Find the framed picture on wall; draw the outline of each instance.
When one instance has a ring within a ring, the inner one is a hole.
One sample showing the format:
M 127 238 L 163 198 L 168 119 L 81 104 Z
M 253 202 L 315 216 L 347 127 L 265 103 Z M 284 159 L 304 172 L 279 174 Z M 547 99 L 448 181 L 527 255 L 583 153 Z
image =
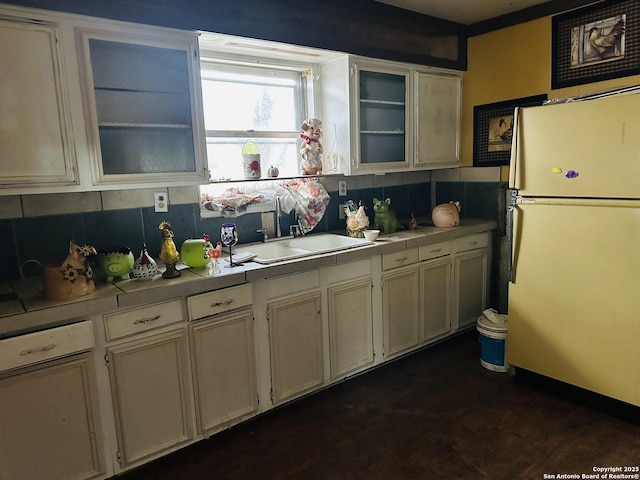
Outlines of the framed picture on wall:
M 555 89 L 632 75 L 640 73 L 640 3 L 636 0 L 619 0 L 600 3 L 554 16 L 552 20 L 552 75 L 551 88 Z
M 474 133 L 473 166 L 500 166 L 509 164 L 513 131 L 514 109 L 518 107 L 541 105 L 547 98 L 546 94 L 539 95 L 504 101 L 474 107 Z

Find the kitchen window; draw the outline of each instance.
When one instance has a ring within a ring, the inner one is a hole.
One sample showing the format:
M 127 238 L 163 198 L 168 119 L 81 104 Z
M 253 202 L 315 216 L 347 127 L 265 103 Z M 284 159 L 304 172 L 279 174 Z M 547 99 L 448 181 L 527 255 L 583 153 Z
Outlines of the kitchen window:
M 281 67 L 231 64 L 203 59 L 201 64 L 202 86 L 208 162 L 212 181 L 244 179 L 242 149 L 247 139 L 252 139 L 260 151 L 262 175 L 263 179 L 270 166 L 278 167 L 280 177 L 299 176 L 299 127 L 310 109 L 310 97 L 312 78 L 311 69 L 307 67 Z

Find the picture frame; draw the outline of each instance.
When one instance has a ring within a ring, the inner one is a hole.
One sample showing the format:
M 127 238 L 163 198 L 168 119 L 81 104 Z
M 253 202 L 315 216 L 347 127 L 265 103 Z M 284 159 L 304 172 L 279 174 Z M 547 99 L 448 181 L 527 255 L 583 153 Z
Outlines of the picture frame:
M 482 105 L 474 106 L 474 130 L 473 153 L 473 167 L 509 165 L 511 151 L 512 129 L 515 107 L 540 106 L 547 98 L 546 94 L 532 96 Z
M 552 17 L 552 71 L 551 88 L 555 89 L 617 78 L 636 74 L 640 74 L 640 3 L 635 0 L 616 0 L 599 3 L 558 15 Z

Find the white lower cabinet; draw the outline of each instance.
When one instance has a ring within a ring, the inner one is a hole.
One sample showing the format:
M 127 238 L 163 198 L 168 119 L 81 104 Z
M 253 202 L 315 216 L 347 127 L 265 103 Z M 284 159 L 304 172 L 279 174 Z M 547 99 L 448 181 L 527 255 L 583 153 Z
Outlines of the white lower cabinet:
M 114 461 L 125 471 L 255 415 L 257 402 L 253 330 L 252 289 L 250 283 L 187 297 L 186 302 L 180 298 L 118 311 L 104 315 L 106 356 L 115 429 Z
M 116 460 L 122 468 L 127 468 L 140 461 L 150 459 L 185 444 L 194 438 L 187 335 L 187 328 L 181 323 L 185 320 L 181 299 L 116 312 L 104 316 L 107 338 L 106 359 L 108 368 L 117 439 Z
M 319 290 L 270 303 L 268 309 L 272 378 L 273 403 L 278 404 L 312 390 L 322 385 L 324 380 L 321 304 L 321 296 Z
M 254 334 L 253 285 L 244 284 L 188 297 L 189 330 L 194 391 L 198 433 L 206 437 L 222 429 L 236 424 L 257 414 L 258 404 Z
M 450 254 L 451 250 L 451 242 L 441 242 L 433 245 L 421 246 L 419 250 L 420 264 L 419 270 L 420 274 L 420 342 L 424 343 L 442 336 L 451 331 L 452 289 L 452 263 Z
M 0 340 L 0 479 L 5 480 L 45 478 L 55 480 L 104 479 L 141 465 L 292 400 L 441 339 L 460 329 L 470 327 L 486 307 L 491 256 L 489 231 L 344 263 L 335 263 L 300 272 L 255 280 L 236 286 L 111 312 L 95 318 L 96 324 L 87 321 Z M 107 367 L 93 368 L 103 358 Z
M 192 366 L 198 424 L 199 431 L 207 436 L 216 431 L 254 416 L 257 410 L 256 374 L 253 333 L 253 310 L 249 308 L 240 311 L 193 323 L 189 326 L 192 351 Z
M 448 256 L 443 258 L 429 261 L 421 264 L 419 269 L 420 275 L 420 342 L 426 342 L 449 332 L 451 328 L 451 260 Z
M 408 249 L 382 256 L 382 304 L 385 359 L 403 353 L 416 347 L 444 337 L 451 332 L 473 325 L 486 307 L 488 302 L 489 280 L 489 266 L 491 261 L 490 234 L 485 232 L 434 244 L 421 246 L 417 249 Z
M 111 378 L 112 393 L 118 441 L 118 460 L 123 467 L 152 456 L 164 452 L 184 444 L 193 438 L 190 418 L 192 414 L 188 399 L 187 380 L 188 372 L 186 328 L 178 327 L 167 332 L 138 339 L 107 348 Z
M 489 286 L 489 268 L 491 260 L 490 237 L 489 232 L 464 237 L 454 240 L 454 276 L 453 299 L 453 314 L 452 325 L 454 329 L 458 329 L 475 324 L 478 318 L 487 307 Z
M 270 380 L 269 387 L 272 405 L 277 405 L 319 388 L 324 382 L 324 351 L 320 280 L 320 274 L 317 269 L 304 272 L 270 278 L 265 281 L 265 304 L 267 330 L 262 337 L 269 344 L 258 347 L 262 354 L 262 362 L 269 362 L 270 368 L 268 372 L 263 369 L 263 385 L 267 374 Z
M 374 359 L 373 342 L 373 326 L 372 293 L 373 283 L 371 271 L 371 260 L 367 260 L 326 268 L 326 272 L 328 282 L 327 291 L 327 311 L 329 330 L 330 373 L 331 381 L 364 369 L 373 364 Z
M 95 371 L 91 353 L 87 351 L 93 347 L 91 321 L 75 324 L 0 341 L 0 355 L 2 366 L 0 377 L 0 477 L 4 480 L 46 479 L 51 480 L 82 480 L 102 477 L 106 474 L 101 451 L 101 434 L 95 382 Z M 59 359 L 59 351 L 64 351 L 64 355 Z
M 384 357 L 389 358 L 414 348 L 418 345 L 419 337 L 419 277 L 417 264 L 418 256 L 418 249 L 411 249 L 382 256 L 382 309 Z

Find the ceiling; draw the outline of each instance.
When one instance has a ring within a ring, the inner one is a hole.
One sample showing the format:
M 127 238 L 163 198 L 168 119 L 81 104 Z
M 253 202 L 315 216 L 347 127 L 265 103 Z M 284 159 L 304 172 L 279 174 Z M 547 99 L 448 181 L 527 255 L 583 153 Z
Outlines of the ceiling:
M 375 0 L 383 3 L 404 9 L 452 21 L 466 25 L 472 24 L 511 13 L 531 6 L 546 3 L 550 0 Z

